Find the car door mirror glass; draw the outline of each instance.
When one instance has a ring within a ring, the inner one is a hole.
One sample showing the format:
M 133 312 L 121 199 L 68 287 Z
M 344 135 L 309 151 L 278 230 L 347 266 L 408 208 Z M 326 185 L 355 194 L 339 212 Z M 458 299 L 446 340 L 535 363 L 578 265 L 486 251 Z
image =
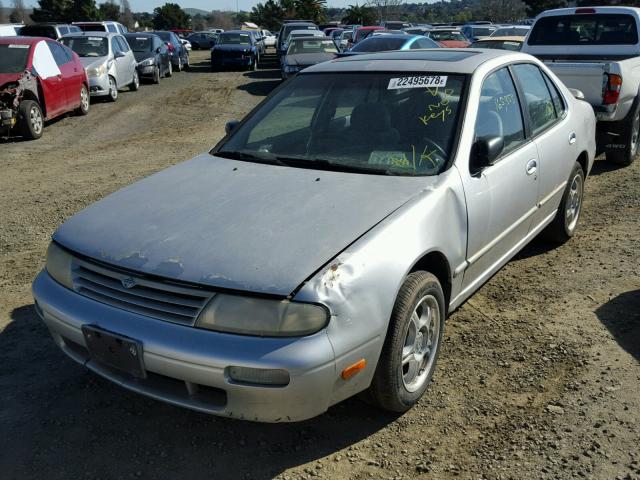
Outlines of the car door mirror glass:
M 504 149 L 504 137 L 500 136 L 494 137 L 486 137 L 478 138 L 475 142 L 472 149 L 471 159 L 472 169 L 477 170 L 493 165 L 498 157 L 501 155 Z
M 228 122 L 227 122 L 225 126 L 225 130 L 226 134 L 230 134 L 237 126 L 240 122 L 237 120 L 233 120 Z

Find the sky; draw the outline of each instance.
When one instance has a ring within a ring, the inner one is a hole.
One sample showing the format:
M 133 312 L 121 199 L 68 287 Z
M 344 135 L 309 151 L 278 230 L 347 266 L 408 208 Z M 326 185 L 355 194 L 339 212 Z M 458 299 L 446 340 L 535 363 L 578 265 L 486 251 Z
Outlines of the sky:
M 236 0 L 129 0 L 131 7 L 134 12 L 140 12 L 145 11 L 152 12 L 154 8 L 162 5 L 167 2 L 176 3 L 185 8 L 196 8 L 208 11 L 215 10 L 225 10 L 236 11 Z M 327 7 L 345 7 L 350 4 L 356 3 L 357 0 L 327 0 Z M 253 6 L 259 2 L 259 0 L 237 0 L 239 9 L 241 10 L 250 11 Z M 28 0 L 24 3 L 29 7 L 37 6 L 37 0 Z M 2 0 L 3 6 L 11 6 L 11 0 Z M 107 0 L 96 0 L 97 5 Z M 364 1 L 358 1 L 359 5 L 365 3 Z

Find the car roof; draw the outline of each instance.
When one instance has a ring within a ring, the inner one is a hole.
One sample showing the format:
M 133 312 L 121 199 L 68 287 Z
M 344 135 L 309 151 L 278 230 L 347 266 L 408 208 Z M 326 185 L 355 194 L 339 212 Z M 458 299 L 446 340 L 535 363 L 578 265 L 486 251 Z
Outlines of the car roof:
M 60 22 L 36 22 L 38 23 L 33 23 L 28 25 L 24 25 L 23 28 L 25 27 L 29 27 L 50 26 L 62 26 L 73 25 L 68 23 Z
M 249 34 L 250 30 L 227 30 L 221 33 L 224 34 L 231 33 L 236 34 Z
M 41 37 L 37 37 L 5 36 L 0 36 L 0 44 L 11 44 L 28 45 L 32 45 L 40 41 L 45 40 L 50 40 L 52 39 Z
M 292 38 L 292 42 L 303 41 L 308 40 L 319 41 L 323 40 L 328 41 L 334 42 L 333 41 L 330 37 L 322 36 L 317 36 L 310 35 L 308 36 L 298 37 Z
M 357 27 L 356 30 L 377 30 L 384 29 L 384 27 L 382 26 L 364 26 L 362 27 Z
M 524 36 L 492 36 L 490 37 L 482 37 L 477 40 L 477 42 L 488 41 L 504 41 L 523 42 L 526 37 Z
M 516 54 L 510 51 L 467 48 L 454 49 L 456 48 L 432 48 L 431 49 L 411 50 L 385 52 L 348 56 L 306 68 L 301 74 L 324 72 L 360 72 L 364 71 L 405 72 L 441 72 L 467 74 L 471 74 L 482 64 L 493 59 Z
M 63 38 L 70 37 L 80 37 L 84 36 L 89 37 L 101 37 L 110 38 L 114 36 L 123 35 L 118 32 L 114 32 L 92 31 L 84 31 L 82 32 L 75 32 L 63 35 L 62 39 Z
M 305 29 L 303 30 L 293 30 L 288 34 L 291 35 L 296 34 L 300 34 L 304 33 L 305 34 L 309 34 L 309 36 L 321 36 L 325 34 L 319 30 Z M 316 33 L 309 33 L 311 32 L 318 32 Z
M 128 32 L 124 34 L 125 37 L 134 36 L 138 36 L 136 37 L 143 36 L 149 36 L 147 37 L 157 36 L 156 33 L 152 32 Z

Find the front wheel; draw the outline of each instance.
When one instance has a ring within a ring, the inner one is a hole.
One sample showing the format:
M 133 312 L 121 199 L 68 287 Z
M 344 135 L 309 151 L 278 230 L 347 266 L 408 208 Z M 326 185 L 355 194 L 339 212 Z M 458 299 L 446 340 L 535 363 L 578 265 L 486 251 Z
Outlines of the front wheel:
M 615 164 L 622 166 L 628 166 L 633 163 L 638 154 L 638 149 L 640 142 L 640 103 L 639 103 L 630 119 L 625 122 L 622 131 L 622 143 L 624 143 L 624 148 L 619 150 L 609 151 L 606 154 L 606 159 Z
M 374 404 L 386 410 L 403 413 L 415 405 L 427 389 L 435 369 L 443 335 L 446 310 L 443 290 L 437 278 L 429 272 L 419 271 L 410 274 L 401 287 L 393 309 L 386 338 L 369 391 L 370 397 Z
M 139 76 L 137 70 L 134 70 L 133 79 L 130 85 L 129 84 L 129 89 L 132 91 L 138 91 L 140 85 Z
M 167 69 L 165 76 L 168 77 L 172 77 L 173 73 L 172 61 L 171 63 L 169 60 L 168 64 Z
M 109 87 L 108 100 L 112 102 L 113 102 L 117 101 L 118 95 L 118 90 L 116 82 L 114 78 L 113 77 L 109 77 Z
M 24 138 L 32 140 L 38 139 L 42 136 L 44 124 L 44 119 L 41 108 L 37 102 L 30 100 L 23 100 L 18 107 L 18 121 L 17 123 L 19 131 Z
M 80 107 L 76 110 L 76 114 L 81 115 L 87 115 L 89 111 L 90 105 L 90 97 L 86 85 L 82 85 L 80 93 Z

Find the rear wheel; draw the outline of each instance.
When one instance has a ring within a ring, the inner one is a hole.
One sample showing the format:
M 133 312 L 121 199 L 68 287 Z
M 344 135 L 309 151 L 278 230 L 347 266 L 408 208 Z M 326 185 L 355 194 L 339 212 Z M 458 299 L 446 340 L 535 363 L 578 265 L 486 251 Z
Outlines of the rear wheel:
M 89 111 L 90 105 L 90 97 L 86 85 L 82 85 L 80 93 L 80 105 L 76 112 L 79 115 L 87 115 Z
M 178 57 L 178 61 L 177 70 L 178 72 L 182 72 L 183 68 L 182 58 L 180 57 Z
M 173 69 L 172 62 L 169 61 L 168 63 L 167 70 L 165 76 L 168 77 L 172 77 L 173 73 Z
M 130 91 L 136 91 L 138 90 L 140 85 L 139 76 L 137 70 L 134 70 L 133 80 L 129 86 Z
M 444 295 L 438 279 L 431 273 L 421 271 L 410 274 L 402 285 L 394 306 L 385 342 L 369 391 L 371 401 L 383 409 L 396 412 L 403 412 L 411 408 L 421 397 L 426 390 L 435 369 L 442 339 L 446 309 Z
M 152 79 L 152 83 L 155 84 L 159 84 L 161 79 L 160 68 L 159 66 L 156 66 L 154 70 L 154 74 Z
M 622 143 L 624 143 L 624 149 L 617 151 L 611 151 L 606 153 L 606 159 L 611 162 L 621 166 L 628 166 L 634 161 L 638 154 L 640 131 L 640 101 L 632 114 L 631 118 L 626 121 L 622 129 Z
M 42 136 L 44 125 L 44 119 L 41 108 L 37 102 L 30 100 L 25 100 L 18 106 L 18 119 L 17 123 L 20 134 L 26 139 L 34 140 L 39 138 Z
M 109 89 L 108 100 L 112 102 L 113 102 L 117 101 L 118 95 L 118 90 L 116 82 L 114 78 L 113 77 L 109 77 Z
M 573 168 L 559 207 L 554 220 L 548 225 L 544 231 L 543 236 L 548 239 L 559 243 L 563 243 L 567 241 L 574 235 L 579 219 L 581 211 L 584 188 L 584 172 L 580 164 L 576 162 Z

